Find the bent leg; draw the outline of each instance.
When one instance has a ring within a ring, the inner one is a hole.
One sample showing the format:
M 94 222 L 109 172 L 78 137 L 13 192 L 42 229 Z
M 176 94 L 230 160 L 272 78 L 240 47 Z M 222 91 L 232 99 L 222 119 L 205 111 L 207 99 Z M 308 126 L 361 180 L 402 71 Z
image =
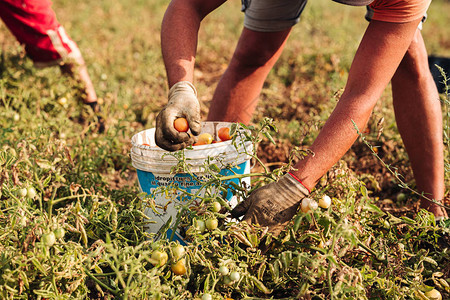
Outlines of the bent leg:
M 395 114 L 398 127 L 411 163 L 418 191 L 423 193 L 429 199 L 442 200 L 444 196 L 444 163 L 442 111 L 436 86 L 429 69 L 425 45 L 421 34 L 418 29 L 408 50 L 398 68 L 392 80 L 392 89 Z M 438 216 L 446 216 L 445 209 L 429 201 L 422 199 L 421 206 Z
M 86 96 L 83 100 L 86 103 L 97 101 L 96 93 L 90 78 L 85 64 L 77 45 L 66 33 L 64 29 L 59 23 L 56 17 L 55 13 L 51 7 L 52 3 L 48 0 L 36 1 L 25 0 L 21 1 L 0 1 L 0 17 L 19 42 L 24 45 L 27 55 L 33 60 L 35 67 L 43 67 L 60 65 L 63 73 L 71 76 L 83 85 Z
M 228 67 L 217 85 L 210 108 L 207 119 L 210 121 L 221 121 L 249 123 L 257 104 L 259 95 L 266 77 L 281 54 L 288 37 L 291 29 L 278 32 L 257 32 L 244 28 L 235 51 Z

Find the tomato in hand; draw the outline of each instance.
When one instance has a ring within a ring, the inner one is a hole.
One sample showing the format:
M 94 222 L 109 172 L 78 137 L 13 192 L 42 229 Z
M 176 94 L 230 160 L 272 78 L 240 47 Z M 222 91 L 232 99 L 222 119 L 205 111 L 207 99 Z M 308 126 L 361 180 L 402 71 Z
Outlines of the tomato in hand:
M 180 117 L 182 118 L 179 118 L 175 119 L 174 124 L 174 128 L 179 132 L 187 132 L 189 129 L 189 127 L 187 119 Z

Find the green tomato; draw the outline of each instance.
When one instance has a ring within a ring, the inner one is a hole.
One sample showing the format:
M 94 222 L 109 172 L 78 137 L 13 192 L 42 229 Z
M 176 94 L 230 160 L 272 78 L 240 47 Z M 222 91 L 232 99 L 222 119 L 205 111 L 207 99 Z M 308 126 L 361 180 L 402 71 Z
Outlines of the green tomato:
M 211 218 L 206 220 L 206 228 L 210 230 L 213 230 L 217 228 L 218 226 L 218 220 L 215 218 Z
M 232 284 L 232 281 L 229 276 L 225 276 L 224 275 L 223 280 L 224 285 L 229 286 Z
M 35 198 L 36 194 L 37 194 L 36 191 L 34 187 L 28 187 L 27 192 L 28 197 L 32 199 Z
M 184 255 L 185 253 L 185 249 L 182 245 L 178 244 L 177 245 L 172 247 L 172 251 L 174 259 L 177 260 L 181 259 Z
M 220 266 L 218 271 L 219 271 L 220 274 L 224 276 L 228 275 L 229 274 L 229 270 L 228 267 L 224 266 Z
M 203 294 L 201 299 L 204 300 L 212 300 L 212 296 L 208 293 L 205 293 Z
M 42 235 L 41 240 L 47 247 L 51 247 L 55 244 L 56 240 L 55 234 L 52 232 L 50 232 Z
M 211 210 L 214 212 L 218 212 L 220 211 L 222 207 L 220 203 L 218 201 L 214 201 L 211 205 Z
M 331 203 L 332 202 L 330 197 L 327 195 L 322 195 L 324 196 L 320 199 L 319 200 L 319 205 L 321 208 L 328 209 L 326 208 L 330 207 Z
M 205 231 L 206 227 L 205 222 L 203 220 L 199 219 L 194 219 L 193 224 L 194 228 L 200 232 L 201 233 L 203 233 Z
M 55 229 L 54 232 L 56 239 L 61 239 L 63 238 L 65 234 L 65 230 L 64 229 L 60 227 L 60 228 Z
M 238 281 L 240 279 L 240 275 L 239 272 L 235 271 L 233 271 L 230 273 L 230 277 L 231 281 Z
M 159 267 L 165 265 L 168 259 L 168 255 L 165 251 L 155 250 L 152 254 L 151 259 L 153 260 L 152 264 Z
M 27 193 L 27 189 L 26 188 L 22 188 L 18 190 L 18 193 L 19 197 L 26 197 Z

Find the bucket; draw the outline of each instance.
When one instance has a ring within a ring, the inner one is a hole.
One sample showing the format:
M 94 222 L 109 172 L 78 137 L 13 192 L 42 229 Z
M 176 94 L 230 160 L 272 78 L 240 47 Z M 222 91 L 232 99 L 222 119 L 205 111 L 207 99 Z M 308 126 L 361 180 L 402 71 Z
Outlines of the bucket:
M 159 234 L 170 219 L 175 220 L 179 209 L 181 205 L 191 200 L 187 194 L 194 194 L 200 197 L 204 195 L 205 191 L 202 186 L 212 175 L 205 171 L 209 164 L 215 164 L 220 170 L 219 174 L 225 176 L 237 174 L 238 175 L 250 174 L 250 161 L 253 148 L 252 143 L 248 141 L 244 142 L 237 137 L 234 144 L 231 140 L 222 142 L 195 146 L 190 149 L 185 149 L 178 152 L 168 152 L 157 146 L 155 142 L 155 127 L 140 132 L 134 135 L 131 140 L 132 147 L 130 153 L 132 164 L 136 169 L 140 190 L 153 198 L 155 206 L 145 208 L 144 213 L 149 217 L 151 222 L 146 227 L 146 232 Z M 223 127 L 230 127 L 232 123 L 224 122 L 202 122 L 202 133 L 206 132 L 211 134 L 214 140 L 218 140 L 218 130 Z M 229 186 L 231 182 L 246 188 L 250 188 L 250 175 L 243 178 L 235 178 L 224 181 L 224 185 Z M 185 245 L 182 229 L 178 228 L 174 233 L 170 227 L 166 232 L 167 238 L 172 238 Z M 180 160 L 176 155 L 182 155 L 189 168 L 189 172 L 173 172 L 174 168 L 178 165 Z M 234 194 L 235 189 L 229 188 L 225 198 L 230 207 L 234 207 L 237 203 L 237 198 Z M 157 191 L 166 186 L 173 187 L 173 193 L 162 193 Z M 171 228 L 174 224 L 168 224 Z

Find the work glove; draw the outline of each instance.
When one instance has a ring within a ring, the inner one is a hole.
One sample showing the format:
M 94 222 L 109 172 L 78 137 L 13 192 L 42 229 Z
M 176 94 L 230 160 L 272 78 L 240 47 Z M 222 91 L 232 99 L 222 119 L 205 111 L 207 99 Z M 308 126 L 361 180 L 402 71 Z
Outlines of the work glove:
M 231 212 L 232 217 L 237 218 L 244 216 L 242 220 L 252 224 L 258 224 L 263 227 L 267 226 L 270 233 L 277 237 L 296 213 L 301 201 L 309 195 L 309 190 L 288 172 L 278 180 L 253 191 L 247 199 L 237 205 Z
M 158 146 L 169 151 L 175 151 L 186 148 L 187 146 L 192 145 L 195 141 L 194 135 L 199 135 L 201 130 L 200 109 L 200 105 L 197 96 L 196 88 L 189 82 L 185 81 L 181 81 L 173 85 L 169 92 L 169 100 L 166 106 L 161 110 L 156 119 L 155 141 Z M 191 133 L 185 132 L 178 132 L 174 127 L 174 120 L 181 117 L 183 117 L 187 119 Z

